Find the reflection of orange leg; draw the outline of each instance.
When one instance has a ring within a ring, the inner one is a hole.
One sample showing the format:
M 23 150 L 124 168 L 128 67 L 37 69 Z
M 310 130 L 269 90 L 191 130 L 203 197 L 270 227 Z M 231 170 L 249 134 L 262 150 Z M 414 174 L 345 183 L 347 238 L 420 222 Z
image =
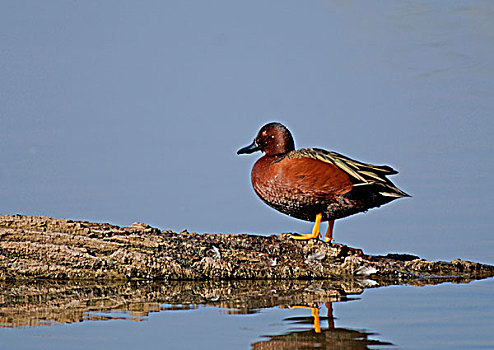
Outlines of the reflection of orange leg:
M 330 329 L 334 329 L 335 325 L 334 322 L 333 311 L 332 302 L 326 302 L 325 305 L 327 308 L 328 328 Z
M 325 237 L 325 242 L 331 242 L 333 240 L 332 233 L 334 225 L 334 220 L 330 220 L 332 221 L 328 221 L 328 228 Z
M 312 312 L 311 313 L 314 319 L 314 323 L 313 328 L 314 326 L 314 331 L 317 333 L 321 333 L 320 321 L 319 314 L 319 309 L 317 308 L 312 308 Z
M 298 306 L 294 306 L 290 308 L 298 308 L 311 309 L 311 315 L 313 316 L 314 320 L 314 325 L 313 323 L 314 331 L 317 333 L 321 333 L 320 321 L 319 314 L 319 309 L 318 307 Z
M 297 236 L 291 235 L 290 238 L 298 240 L 307 240 L 315 238 L 321 237 L 320 230 L 320 226 L 322 218 L 322 214 L 320 213 L 316 215 L 316 218 L 315 223 L 312 230 L 312 234 L 308 234 Z

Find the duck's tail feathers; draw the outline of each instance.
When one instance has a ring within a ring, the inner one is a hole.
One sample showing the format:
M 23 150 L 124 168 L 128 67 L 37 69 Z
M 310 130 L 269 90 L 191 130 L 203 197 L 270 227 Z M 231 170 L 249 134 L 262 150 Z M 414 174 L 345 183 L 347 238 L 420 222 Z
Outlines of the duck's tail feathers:
M 360 162 L 337 153 L 315 148 L 309 148 L 296 151 L 301 156 L 305 156 L 317 159 L 321 161 L 333 164 L 345 172 L 351 179 L 355 186 L 369 185 L 374 184 L 379 184 L 383 186 L 384 190 L 379 192 L 382 196 L 398 198 L 411 196 L 396 187 L 386 176 L 397 174 L 399 172 L 389 166 L 368 164 Z
M 398 189 L 401 193 L 397 193 L 393 192 L 394 193 L 386 192 L 379 192 L 380 195 L 387 197 L 399 198 L 404 197 L 411 197 L 411 196 L 404 192 Z

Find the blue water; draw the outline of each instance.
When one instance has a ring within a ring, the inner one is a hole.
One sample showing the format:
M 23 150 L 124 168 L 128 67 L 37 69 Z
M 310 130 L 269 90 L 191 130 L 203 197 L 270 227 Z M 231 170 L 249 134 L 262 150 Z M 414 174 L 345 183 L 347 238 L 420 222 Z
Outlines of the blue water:
M 494 99 L 494 8 L 491 1 L 324 1 L 214 1 L 151 1 L 144 5 L 132 2 L 0 1 L 0 106 L 0 213 L 38 215 L 106 222 L 127 226 L 136 221 L 167 229 L 201 232 L 271 234 L 285 232 L 310 232 L 311 224 L 280 214 L 263 204 L 253 192 L 248 175 L 258 155 L 239 157 L 235 151 L 251 142 L 261 125 L 270 121 L 281 121 L 291 130 L 297 147 L 322 147 L 365 162 L 389 165 L 401 172 L 391 179 L 412 197 L 336 222 L 334 237 L 338 242 L 363 249 L 368 253 L 406 252 L 428 259 L 466 259 L 494 264 L 493 209 Z
M 347 303 L 339 303 L 335 305 L 335 313 L 339 320 L 339 324 L 344 327 L 357 327 L 380 333 L 379 337 L 395 344 L 400 348 L 415 349 L 485 349 L 494 348 L 494 280 L 490 279 L 466 284 L 449 284 L 421 287 L 399 286 L 377 289 L 366 290 L 363 298 L 357 302 Z
M 332 302 L 333 325 L 328 318 L 328 304 L 319 304 L 319 310 L 321 333 L 315 332 L 310 309 L 290 308 L 286 304 L 253 310 L 251 314 L 232 314 L 230 309 L 200 305 L 188 310 L 166 310 L 136 317 L 136 312 L 121 311 L 98 313 L 97 316 L 104 316 L 106 320 L 88 320 L 76 323 L 22 328 L 0 328 L 0 349 L 86 349 L 90 348 L 119 349 L 152 348 L 175 349 L 249 349 L 260 343 L 269 348 L 270 343 L 287 341 L 294 347 L 293 335 L 304 334 L 304 339 L 314 346 L 320 344 L 320 333 L 325 336 L 347 334 L 351 332 L 381 344 L 376 348 L 394 348 L 385 345 L 390 343 L 401 349 L 494 349 L 494 282 L 493 278 L 466 284 L 445 283 L 440 285 L 419 287 L 407 286 L 396 286 L 365 290 L 362 294 L 350 297 L 350 301 Z M 357 345 L 359 340 L 355 340 L 347 346 Z M 94 318 L 96 314 L 88 313 L 87 318 Z M 321 347 L 331 349 L 328 342 Z M 164 309 L 171 305 L 162 305 Z

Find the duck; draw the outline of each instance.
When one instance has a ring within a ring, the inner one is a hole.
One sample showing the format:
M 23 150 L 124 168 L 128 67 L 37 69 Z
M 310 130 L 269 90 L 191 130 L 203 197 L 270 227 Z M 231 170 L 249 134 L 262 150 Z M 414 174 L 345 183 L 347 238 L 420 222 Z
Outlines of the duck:
M 399 173 L 388 165 L 372 165 L 355 160 L 338 153 L 318 148 L 303 148 L 296 150 L 294 140 L 289 130 L 282 123 L 272 122 L 262 127 L 251 144 L 238 150 L 237 154 L 250 154 L 259 150 L 265 154 L 255 162 L 251 172 L 251 180 L 254 191 L 264 203 L 278 211 L 292 217 L 314 223 L 311 234 L 289 235 L 296 240 L 323 239 L 320 230 L 321 222 L 328 222 L 328 227 L 324 238 L 324 242 L 331 242 L 333 238 L 334 221 L 373 208 L 379 207 L 394 200 L 411 196 L 395 186 L 387 177 Z

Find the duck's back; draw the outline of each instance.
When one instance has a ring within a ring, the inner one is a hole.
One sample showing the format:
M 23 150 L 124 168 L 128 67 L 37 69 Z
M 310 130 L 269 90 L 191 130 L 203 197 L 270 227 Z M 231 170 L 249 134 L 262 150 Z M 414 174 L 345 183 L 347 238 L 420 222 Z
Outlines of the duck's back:
M 265 156 L 258 160 L 252 170 L 252 183 L 255 191 L 264 202 L 277 210 L 289 215 L 303 220 L 312 221 L 318 213 L 323 213 L 323 220 L 331 220 L 343 217 L 375 207 L 379 206 L 394 199 L 408 195 L 396 188 L 385 176 L 398 173 L 388 166 L 378 166 L 362 163 L 336 153 L 314 148 L 308 148 L 292 151 L 282 155 Z

